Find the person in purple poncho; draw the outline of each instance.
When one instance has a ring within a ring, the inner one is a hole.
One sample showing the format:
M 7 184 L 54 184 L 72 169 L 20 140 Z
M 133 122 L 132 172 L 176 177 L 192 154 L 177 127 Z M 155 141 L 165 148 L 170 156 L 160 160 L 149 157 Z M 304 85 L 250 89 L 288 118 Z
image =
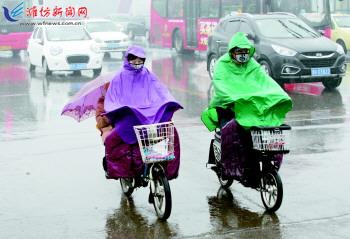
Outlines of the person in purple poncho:
M 140 47 L 136 46 L 132 46 L 126 51 L 122 68 L 110 83 L 104 101 L 104 108 L 105 114 L 113 128 L 112 132 L 107 136 L 104 143 L 106 155 L 104 165 L 108 178 L 116 179 L 123 177 L 136 177 L 142 173 L 143 165 L 135 133 L 132 127 L 136 125 L 152 124 L 170 121 L 175 111 L 183 108 L 174 98 L 163 84 L 158 80 L 156 76 L 147 69 L 144 65 L 146 58 L 145 51 Z M 175 131 L 175 159 L 167 163 L 166 170 L 166 175 L 169 180 L 177 177 L 180 163 L 180 148 L 178 135 Z

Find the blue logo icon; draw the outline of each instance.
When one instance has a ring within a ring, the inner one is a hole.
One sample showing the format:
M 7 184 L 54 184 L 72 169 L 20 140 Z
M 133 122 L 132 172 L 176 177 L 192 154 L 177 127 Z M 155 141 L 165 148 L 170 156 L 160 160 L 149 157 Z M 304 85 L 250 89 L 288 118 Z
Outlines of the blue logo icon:
M 10 10 L 6 7 L 3 7 L 4 13 L 5 18 L 9 21 L 11 22 L 15 22 L 18 21 L 17 17 L 23 14 L 24 10 L 23 12 L 24 6 L 24 2 L 19 3 L 14 9 Z

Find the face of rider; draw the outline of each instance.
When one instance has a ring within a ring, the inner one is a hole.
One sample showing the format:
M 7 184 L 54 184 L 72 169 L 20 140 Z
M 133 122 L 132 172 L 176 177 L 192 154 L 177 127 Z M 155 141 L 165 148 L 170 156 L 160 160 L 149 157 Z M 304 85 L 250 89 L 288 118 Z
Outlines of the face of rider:
M 129 60 L 130 65 L 135 69 L 137 70 L 142 68 L 144 65 L 144 59 L 143 59 L 136 57 L 135 59 Z
M 249 51 L 249 49 L 245 48 L 234 48 L 230 53 L 232 59 L 238 64 L 243 64 L 248 62 L 250 58 Z

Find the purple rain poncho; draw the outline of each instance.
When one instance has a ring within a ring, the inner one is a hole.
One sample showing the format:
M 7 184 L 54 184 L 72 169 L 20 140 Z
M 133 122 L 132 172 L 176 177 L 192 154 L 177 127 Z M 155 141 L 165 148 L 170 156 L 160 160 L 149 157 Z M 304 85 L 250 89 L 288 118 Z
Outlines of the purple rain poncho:
M 132 54 L 145 59 L 145 52 L 141 47 L 135 46 L 130 46 L 125 55 L 124 64 L 122 70 L 118 72 L 111 82 L 105 97 L 104 107 L 107 115 L 115 129 L 125 143 L 132 144 L 138 141 L 134 132 L 133 125 L 140 125 L 164 122 L 171 120 L 173 113 L 182 107 L 174 98 L 167 89 L 157 78 L 154 74 L 144 67 L 138 70 L 134 69 L 127 59 L 128 54 Z

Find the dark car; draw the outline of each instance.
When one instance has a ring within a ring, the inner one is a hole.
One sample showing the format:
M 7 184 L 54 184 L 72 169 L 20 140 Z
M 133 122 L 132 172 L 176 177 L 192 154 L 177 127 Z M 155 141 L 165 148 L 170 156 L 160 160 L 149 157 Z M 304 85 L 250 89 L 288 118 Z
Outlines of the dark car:
M 145 37 L 148 41 L 149 32 L 145 17 L 141 16 L 131 16 L 127 14 L 112 14 L 107 18 L 114 22 L 117 26 L 120 26 L 125 33 L 128 34 L 129 37 L 132 41 L 135 37 L 140 36 Z
M 284 83 L 322 82 L 325 87 L 332 89 L 339 86 L 346 71 L 345 55 L 342 47 L 311 28 L 304 22 L 293 14 L 285 13 L 276 13 L 260 15 L 242 14 L 235 13 L 225 17 L 221 20 L 208 40 L 207 67 L 210 77 L 212 77 L 215 63 L 218 58 L 227 52 L 228 48 L 228 43 L 233 35 L 238 31 L 246 33 L 248 38 L 253 42 L 256 48 L 255 59 L 259 62 L 269 75 L 282 85 Z

